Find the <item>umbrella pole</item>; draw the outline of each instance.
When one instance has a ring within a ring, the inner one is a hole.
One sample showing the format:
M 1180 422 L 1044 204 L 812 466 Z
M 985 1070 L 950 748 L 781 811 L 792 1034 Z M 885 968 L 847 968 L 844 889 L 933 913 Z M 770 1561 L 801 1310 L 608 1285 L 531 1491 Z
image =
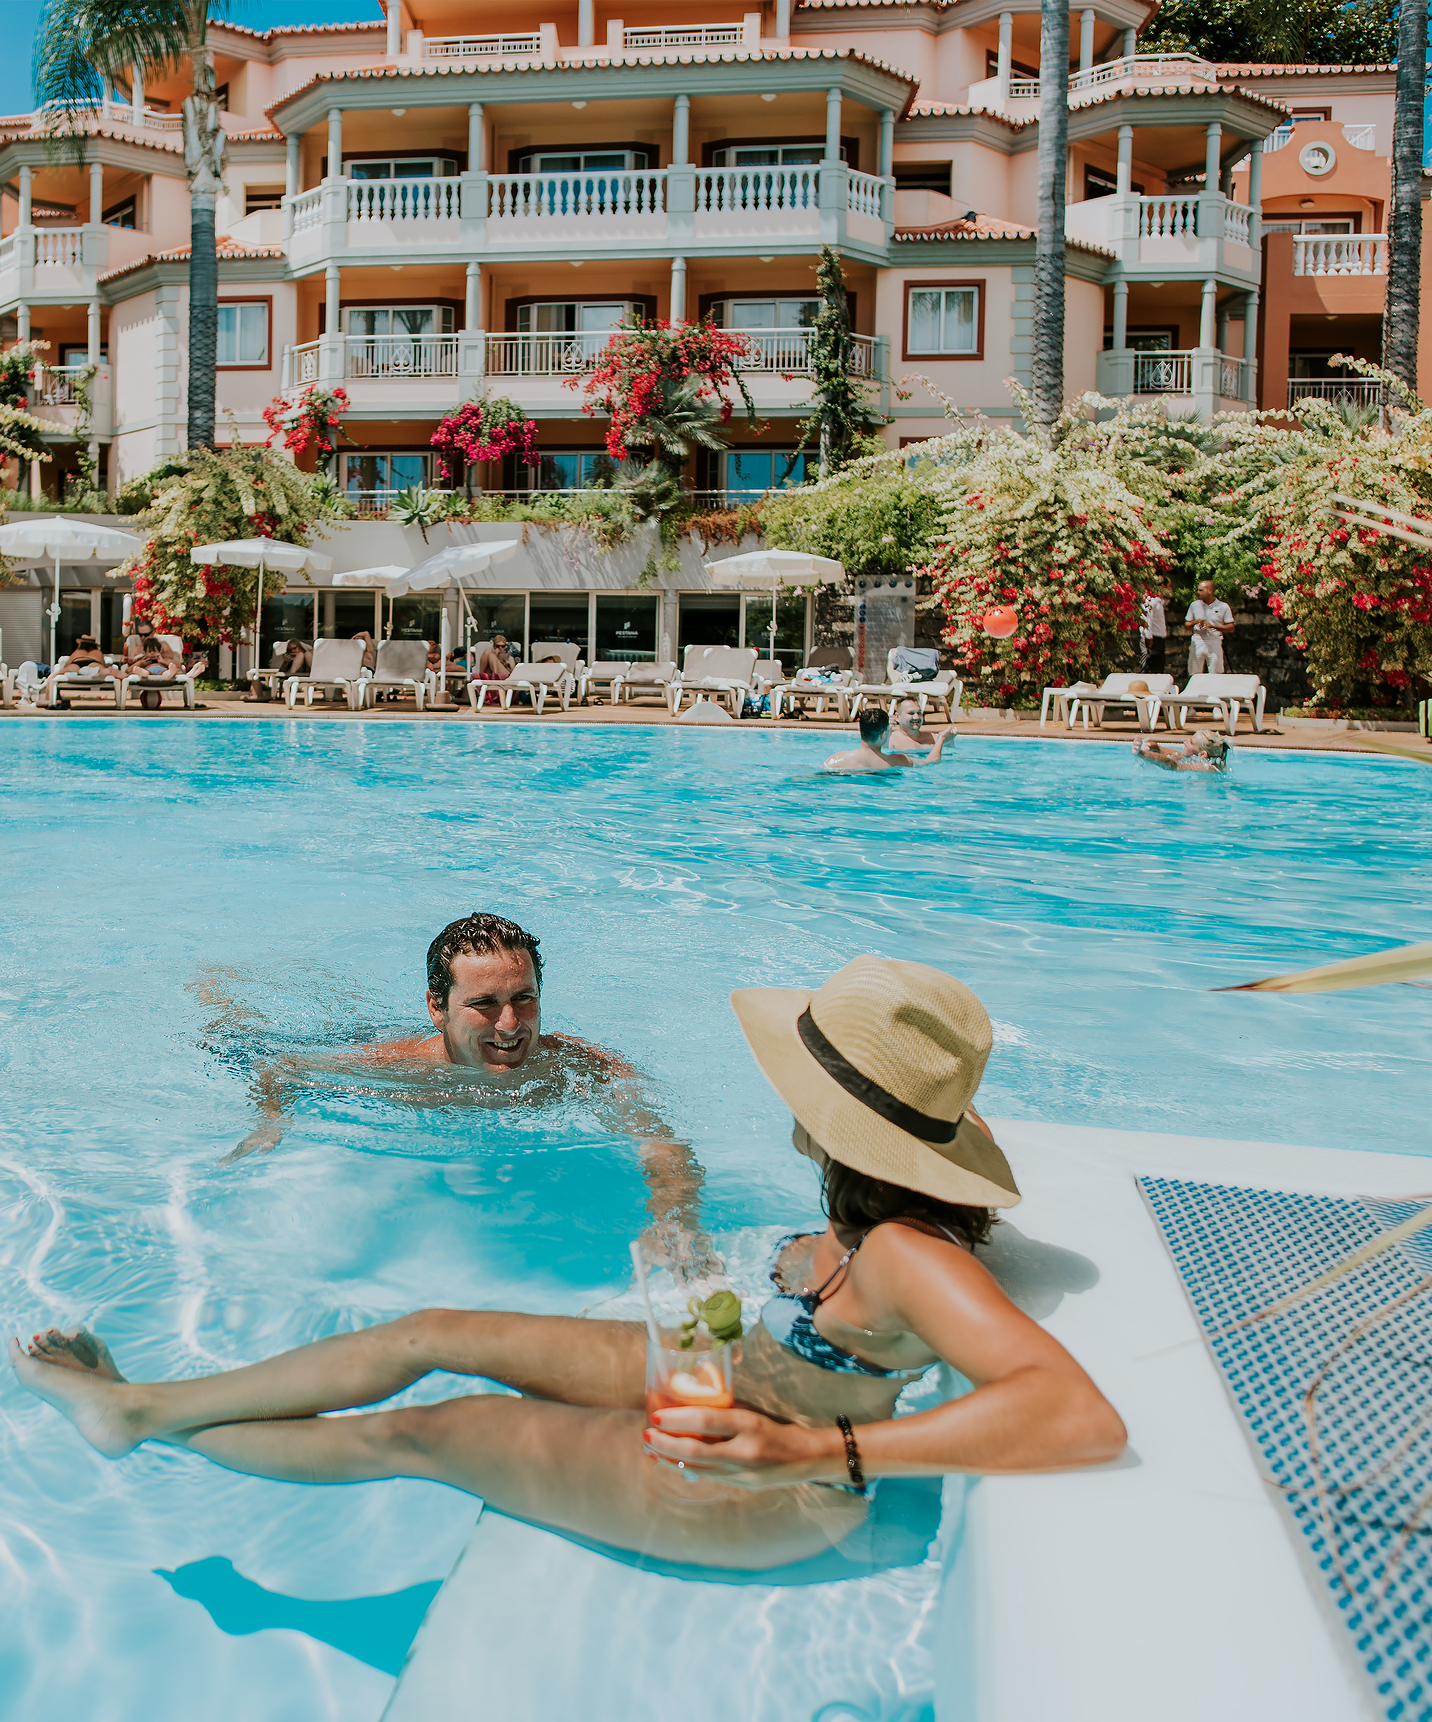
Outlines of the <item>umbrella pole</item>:
M 255 619 L 253 632 L 251 669 L 255 671 L 261 669 L 260 642 L 262 599 L 265 568 L 262 558 L 258 565 L 258 580 Z M 254 684 L 256 698 L 258 685 L 256 680 Z
M 57 633 L 57 624 L 60 607 L 59 599 L 60 587 L 60 560 L 58 552 L 55 558 L 53 595 L 50 619 L 50 666 L 52 674 L 56 667 Z

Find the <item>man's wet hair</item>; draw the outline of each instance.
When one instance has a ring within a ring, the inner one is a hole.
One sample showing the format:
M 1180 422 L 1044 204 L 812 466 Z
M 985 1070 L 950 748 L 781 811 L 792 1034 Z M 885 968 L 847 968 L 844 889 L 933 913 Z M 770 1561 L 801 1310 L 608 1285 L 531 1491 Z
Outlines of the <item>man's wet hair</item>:
M 507 919 L 480 911 L 451 923 L 432 941 L 427 954 L 427 991 L 445 1010 L 454 981 L 452 963 L 458 955 L 468 953 L 479 956 L 525 951 L 530 955 L 540 995 L 543 967 L 538 938 Z
M 871 706 L 861 711 L 858 722 L 860 738 L 863 743 L 875 744 L 888 729 L 891 721 L 888 713 L 878 706 Z

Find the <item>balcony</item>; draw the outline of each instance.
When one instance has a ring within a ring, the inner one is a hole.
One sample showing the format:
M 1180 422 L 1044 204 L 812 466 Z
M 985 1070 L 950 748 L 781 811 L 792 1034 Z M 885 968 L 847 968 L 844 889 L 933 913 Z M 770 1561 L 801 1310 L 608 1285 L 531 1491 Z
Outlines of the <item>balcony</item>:
M 34 381 L 27 390 L 29 401 L 27 410 L 45 426 L 47 432 L 62 438 L 73 437 L 82 413 L 76 387 L 90 367 L 86 365 L 37 367 Z M 112 373 L 107 363 L 99 363 L 88 387 L 92 409 L 88 431 L 90 436 L 107 440 L 113 433 L 113 402 Z
M 298 271 L 357 252 L 366 261 L 421 249 L 440 262 L 459 244 L 470 255 L 524 252 L 566 258 L 577 248 L 590 257 L 638 247 L 657 255 L 673 250 L 718 252 L 728 245 L 762 247 L 777 243 L 859 242 L 883 252 L 892 183 L 838 164 L 770 167 L 679 167 L 642 171 L 508 174 L 478 173 L 426 180 L 372 181 L 329 180 L 294 197 L 287 204 L 290 260 Z
M 1351 148 L 1372 152 L 1376 147 L 1376 125 L 1360 123 L 1356 124 L 1344 124 L 1341 129 L 1345 140 Z M 1281 125 L 1264 140 L 1261 147 L 1264 154 L 1276 153 L 1286 146 L 1292 139 L 1297 129 L 1295 122 L 1288 121 Z
M 1287 403 L 1290 407 L 1297 401 L 1308 399 L 1320 399 L 1335 405 L 1362 408 L 1379 406 L 1381 398 L 1381 386 L 1376 380 L 1352 376 L 1345 379 L 1328 379 L 1290 378 L 1287 382 Z
M 1217 87 L 1217 67 L 1197 55 L 1183 53 L 1166 55 L 1138 55 L 1119 58 L 1070 74 L 1068 104 L 1072 108 L 1121 91 L 1183 89 L 1195 84 Z M 1032 118 L 1040 98 L 1041 86 L 1039 78 L 1011 77 L 1004 81 L 994 76 L 969 85 L 968 104 L 1017 118 Z
M 1251 208 L 1218 194 L 1101 197 L 1066 206 L 1066 237 L 1100 246 L 1114 252 L 1125 274 L 1137 277 L 1222 275 L 1257 283 L 1261 268 Z
M 1337 235 L 1293 236 L 1293 274 L 1297 276 L 1386 276 L 1388 236 L 1381 234 Z
M 0 241 L 0 305 L 22 299 L 39 303 L 62 304 L 88 300 L 97 293 L 97 275 L 140 259 L 156 248 L 152 234 L 103 226 L 31 227 L 17 229 Z
M 282 392 L 292 394 L 315 382 L 345 386 L 355 413 L 388 418 L 439 415 L 475 393 L 490 379 L 513 391 L 523 407 L 542 417 L 576 417 L 581 397 L 566 384 L 592 366 L 610 336 L 601 332 L 565 334 L 487 333 L 481 330 L 452 335 L 327 338 L 283 349 Z M 766 412 L 803 408 L 809 400 L 810 330 L 746 331 L 750 352 L 740 368 L 758 408 Z M 888 369 L 885 341 L 859 336 L 854 337 L 853 375 L 876 382 Z
M 542 41 L 540 31 L 507 35 L 481 35 L 425 38 L 423 45 L 423 58 L 439 61 L 470 59 L 533 58 L 541 55 Z
M 1207 421 L 1215 412 L 1245 410 L 1256 404 L 1256 365 L 1209 347 L 1199 349 L 1140 352 L 1129 349 L 1106 349 L 1097 356 L 1096 385 L 1099 392 L 1114 399 L 1163 397 L 1171 414 L 1196 412 Z

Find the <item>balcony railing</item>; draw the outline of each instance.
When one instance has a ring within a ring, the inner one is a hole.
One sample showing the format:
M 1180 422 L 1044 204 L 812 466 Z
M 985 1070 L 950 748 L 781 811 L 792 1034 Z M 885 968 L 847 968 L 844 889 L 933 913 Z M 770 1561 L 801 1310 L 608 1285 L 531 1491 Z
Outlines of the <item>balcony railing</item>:
M 481 35 L 425 38 L 423 44 L 424 57 L 434 59 L 472 59 L 538 55 L 541 51 L 541 35 L 537 32 L 506 35 Z
M 1290 407 L 1298 400 L 1312 398 L 1324 400 L 1339 405 L 1349 405 L 1361 407 L 1379 404 L 1381 384 L 1376 379 L 1354 378 L 1344 379 L 1289 379 L 1287 386 L 1287 403 Z
M 1134 368 L 1134 393 L 1139 394 L 1191 395 L 1193 391 L 1193 353 L 1189 351 L 1163 351 L 1136 354 Z
M 654 51 L 715 46 L 740 45 L 743 39 L 743 24 L 728 24 L 682 27 L 626 28 L 623 32 L 623 47 L 626 52 L 649 50 Z
M 1217 68 L 1197 55 L 1183 53 L 1166 55 L 1141 55 L 1122 57 L 1070 75 L 1069 88 L 1071 97 L 1116 83 L 1131 82 L 1161 83 L 1194 81 L 1217 83 Z
M 1226 241 L 1246 246 L 1250 244 L 1252 211 L 1249 205 L 1239 204 L 1230 199 L 1224 199 L 1224 236 Z
M 82 227 L 36 228 L 35 233 L 35 266 L 74 266 L 81 263 L 84 231 Z
M 1246 362 L 1238 358 L 1222 355 L 1220 359 L 1219 380 L 1219 394 L 1223 399 L 1240 400 L 1245 398 L 1245 378 Z
M 1293 244 L 1293 274 L 1309 276 L 1373 276 L 1387 274 L 1387 236 L 1380 234 L 1359 235 L 1321 235 L 1295 236 Z
M 696 176 L 696 209 L 698 214 L 726 213 L 763 214 L 795 210 L 817 210 L 819 206 L 819 172 L 814 166 L 785 167 L 729 167 L 700 169 Z
M 490 175 L 488 220 L 496 224 L 545 222 L 555 218 L 665 215 L 666 170 L 547 174 L 543 173 Z
M 1139 197 L 1139 235 L 1140 239 L 1155 238 L 1193 238 L 1197 236 L 1198 197 L 1146 197 Z
M 295 233 L 320 226 L 323 220 L 322 201 L 322 186 L 299 193 L 292 201 L 293 225 Z
M 343 375 L 345 379 L 379 379 L 401 381 L 454 378 L 459 374 L 458 336 L 451 335 L 421 335 L 369 336 L 351 334 L 343 337 Z M 283 388 L 301 388 L 320 379 L 322 343 L 316 341 L 284 349 Z
M 351 223 L 402 222 L 426 222 L 458 219 L 460 212 L 460 182 L 454 177 L 376 181 L 349 181 L 347 193 L 347 220 Z
M 486 337 L 486 369 L 490 376 L 544 376 L 577 374 L 588 367 L 610 338 L 609 330 L 568 333 L 546 333 L 491 334 Z
M 86 364 L 37 368 L 31 393 L 34 404 L 48 406 L 77 405 L 78 400 L 75 390 L 76 384 L 89 368 Z
M 1342 129 L 1344 138 L 1350 147 L 1364 151 L 1374 151 L 1376 146 L 1376 126 L 1372 124 L 1343 124 Z M 1262 142 L 1262 153 L 1275 153 L 1285 147 L 1293 137 L 1297 129 L 1296 123 L 1289 121 L 1282 124 Z

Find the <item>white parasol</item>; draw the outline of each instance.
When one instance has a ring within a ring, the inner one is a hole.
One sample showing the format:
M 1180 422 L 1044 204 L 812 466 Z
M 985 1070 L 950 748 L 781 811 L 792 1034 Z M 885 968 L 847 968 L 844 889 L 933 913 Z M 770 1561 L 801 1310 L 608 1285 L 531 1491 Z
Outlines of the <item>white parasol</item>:
M 26 565 L 53 561 L 54 598 L 48 612 L 50 623 L 50 664 L 55 664 L 61 562 L 96 560 L 118 563 L 142 549 L 145 541 L 134 535 L 108 527 L 56 517 L 12 522 L 0 528 L 0 554 Z
M 273 539 L 253 538 L 194 547 L 190 553 L 191 561 L 202 566 L 256 567 L 259 575 L 253 635 L 253 666 L 258 668 L 260 649 L 260 629 L 264 574 L 269 568 L 286 573 L 301 573 L 326 570 L 332 567 L 332 558 L 304 547 Z
M 715 585 L 757 590 L 771 595 L 771 612 L 768 657 L 775 658 L 776 613 L 778 592 L 784 587 L 840 583 L 846 577 L 843 565 L 837 561 L 807 553 L 778 550 L 764 550 L 730 557 L 704 564 Z
M 412 591 L 440 590 L 452 586 L 461 590 L 481 584 L 479 577 L 497 563 L 512 559 L 522 547 L 522 539 L 483 541 L 455 546 L 439 552 L 386 585 L 389 598 L 401 597 Z M 445 604 L 441 609 L 439 652 L 444 687 L 449 646 L 448 615 Z

